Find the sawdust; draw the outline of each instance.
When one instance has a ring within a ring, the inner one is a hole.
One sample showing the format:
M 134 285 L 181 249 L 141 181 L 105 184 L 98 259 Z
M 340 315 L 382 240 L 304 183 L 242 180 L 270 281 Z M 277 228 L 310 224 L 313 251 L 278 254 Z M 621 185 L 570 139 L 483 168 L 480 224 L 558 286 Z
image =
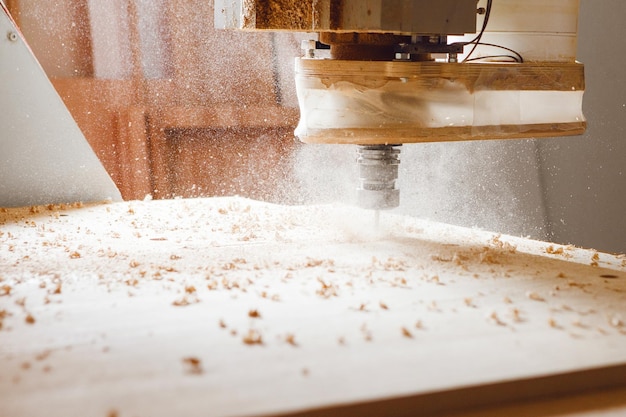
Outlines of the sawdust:
M 176 352 L 174 370 L 180 374 L 180 357 L 186 373 L 198 373 L 197 368 L 203 369 L 200 359 L 179 349 L 204 348 L 197 340 L 211 340 L 225 367 L 236 366 L 228 351 L 236 349 L 249 360 L 259 352 L 292 348 L 290 354 L 320 350 L 331 356 L 335 349 L 380 349 L 415 338 L 414 353 L 442 337 L 474 338 L 514 331 L 520 335 L 543 328 L 566 330 L 558 333 L 579 335 L 572 343 L 623 339 L 624 319 L 618 314 L 623 296 L 622 271 L 590 268 L 588 262 L 596 253 L 580 249 L 575 251 L 580 263 L 546 256 L 546 244 L 391 215 L 383 217 L 379 234 L 355 233 L 352 229 L 335 227 L 345 219 L 355 223 L 361 212 L 348 206 L 286 207 L 230 198 L 222 199 L 138 202 L 64 209 L 5 210 L 0 228 L 0 246 L 14 245 L 14 252 L 3 251 L 0 272 L 0 331 L 0 343 L 27 330 L 77 338 L 71 343 L 100 354 L 111 345 L 110 357 L 126 349 L 142 336 L 123 329 L 148 328 L 154 333 L 145 345 L 147 354 L 163 353 L 159 344 L 167 342 L 158 329 L 167 329 L 186 342 L 168 348 Z M 44 325 L 25 326 L 26 305 Z M 104 341 L 102 322 L 93 319 L 106 310 L 109 340 Z M 112 360 L 99 358 L 93 366 L 108 366 Z M 81 257 L 69 262 L 67 255 L 80 249 Z M 63 301 L 63 315 L 58 315 L 56 301 Z M 307 362 L 317 376 L 319 362 Z M 601 254 L 603 265 L 612 261 L 611 255 Z M 34 358 L 19 354 L 17 364 Z M 120 315 L 125 323 L 117 329 L 114 324 Z M 67 329 L 85 328 L 85 336 Z M 548 291 L 558 291 L 558 297 L 547 297 Z M 54 360 L 55 373 L 63 371 Z M 0 353 L 0 366 L 7 364 Z M 137 372 L 151 372 L 148 366 Z M 599 279 L 601 275 L 619 277 Z M 623 259 L 616 259 L 617 269 Z
M 203 373 L 204 373 L 204 371 L 202 367 L 202 363 L 200 359 L 196 357 L 186 357 L 182 359 L 183 363 L 187 366 L 187 373 L 195 375 L 199 375 Z
M 252 329 L 251 329 L 243 336 L 242 340 L 244 344 L 249 345 L 262 345 L 264 344 L 263 339 L 261 334 L 258 330 Z
M 255 5 L 255 10 L 256 28 L 263 29 L 282 29 L 294 31 L 309 31 L 313 28 L 314 16 L 314 4 L 318 2 L 315 0 L 271 0 L 267 1 L 254 1 Z

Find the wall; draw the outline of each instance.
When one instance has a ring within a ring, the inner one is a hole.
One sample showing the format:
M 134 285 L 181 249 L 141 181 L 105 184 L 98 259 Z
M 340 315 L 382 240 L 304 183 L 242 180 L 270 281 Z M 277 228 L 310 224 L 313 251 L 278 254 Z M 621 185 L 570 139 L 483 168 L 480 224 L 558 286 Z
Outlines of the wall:
M 588 131 L 581 137 L 540 141 L 541 170 L 544 187 L 550 240 L 608 251 L 626 253 L 626 77 L 624 70 L 626 63 L 623 52 L 626 29 L 623 19 L 626 14 L 626 3 L 622 0 L 581 0 L 578 59 L 586 65 L 586 89 L 584 101 L 584 111 L 588 121 Z

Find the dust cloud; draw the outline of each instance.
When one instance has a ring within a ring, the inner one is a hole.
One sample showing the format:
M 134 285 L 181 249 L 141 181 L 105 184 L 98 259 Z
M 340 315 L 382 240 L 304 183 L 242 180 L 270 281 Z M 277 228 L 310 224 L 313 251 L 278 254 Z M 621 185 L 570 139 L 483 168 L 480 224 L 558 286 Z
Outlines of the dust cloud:
M 407 144 L 402 146 L 401 163 L 398 183 L 401 191 L 401 206 L 391 212 L 468 227 L 475 227 L 501 233 L 526 236 L 544 240 L 547 236 L 541 184 L 538 171 L 535 141 L 521 141 L 496 141 Z M 338 202 L 348 204 L 355 204 L 358 181 L 355 159 L 356 148 L 350 145 L 313 145 L 303 144 L 293 156 L 293 174 L 296 178 L 302 203 L 313 204 Z

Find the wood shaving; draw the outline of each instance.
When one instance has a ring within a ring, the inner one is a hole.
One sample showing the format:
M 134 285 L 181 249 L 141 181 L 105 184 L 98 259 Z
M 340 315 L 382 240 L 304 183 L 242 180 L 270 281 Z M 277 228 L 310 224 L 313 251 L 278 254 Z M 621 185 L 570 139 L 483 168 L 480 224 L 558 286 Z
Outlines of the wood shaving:
M 519 323 L 523 321 L 520 310 L 516 308 L 513 308 L 510 310 L 510 314 L 514 322 Z
M 384 310 L 388 310 L 389 308 L 384 302 L 380 301 L 379 304 L 380 308 Z
M 554 318 L 549 318 L 548 321 L 548 323 L 551 328 L 560 329 L 562 328 L 557 322 Z
M 490 321 L 500 326 L 506 326 L 506 323 L 500 319 L 496 311 L 492 311 L 488 316 L 489 321 Z
M 360 328 L 360 330 L 366 342 L 367 341 L 372 341 L 373 339 L 371 331 L 369 330 L 366 323 L 364 323 Z
M 479 254 L 479 259 L 480 263 L 493 265 L 497 264 L 501 264 L 500 263 L 497 259 L 494 253 L 490 252 L 490 248 L 484 248 L 484 251 Z
M 200 299 L 196 296 L 185 295 L 185 296 L 176 300 L 172 302 L 172 305 L 179 307 L 192 305 L 200 302 Z
M 536 292 L 532 291 L 530 291 L 526 293 L 526 297 L 532 300 L 542 302 L 546 300 L 540 295 Z
M 263 345 L 263 341 L 262 336 L 258 331 L 254 329 L 250 329 L 247 334 L 243 336 L 242 340 L 244 344 L 251 345 Z
M 37 361 L 41 361 L 45 360 L 52 354 L 52 350 L 45 350 L 35 356 L 35 358 Z
M 11 294 L 12 288 L 10 285 L 6 285 L 6 284 L 0 287 L 0 296 L 8 296 Z
M 63 282 L 59 281 L 57 283 L 56 281 L 55 287 L 53 290 L 49 291 L 49 294 L 57 295 L 62 293 L 62 283 Z
M 600 257 L 598 253 L 597 252 L 592 255 L 590 265 L 594 267 L 597 267 L 599 264 Z
M 338 289 L 334 284 L 330 283 L 326 283 L 325 281 L 318 277 L 317 279 L 319 283 L 320 283 L 322 287 L 316 291 L 316 294 L 324 298 L 329 298 L 334 296 L 334 297 L 338 296 Z
M 405 327 L 402 327 L 401 330 L 403 336 L 407 338 L 413 338 L 413 334 Z
M 501 240 L 501 235 L 495 235 L 490 241 L 491 244 L 502 251 L 510 253 L 516 253 L 517 249 L 518 248 L 514 245 L 513 245 L 508 242 L 504 241 Z
M 248 312 L 248 316 L 252 318 L 261 318 L 261 314 L 256 309 L 254 310 L 249 310 Z
M 554 255 L 561 255 L 565 252 L 564 251 L 563 247 L 561 247 L 555 248 L 552 244 L 545 249 L 545 251 L 546 253 Z
M 428 304 L 427 306 L 428 310 L 433 311 L 441 311 L 438 306 L 437 301 L 433 300 L 431 300 Z
M 195 357 L 186 357 L 182 359 L 182 360 L 185 365 L 187 365 L 187 373 L 197 375 L 201 374 L 204 372 L 201 364 L 201 360 Z
M 285 337 L 285 342 L 293 346 L 298 346 L 297 342 L 295 340 L 295 335 L 290 333 L 288 333 Z
M 430 282 L 434 283 L 438 285 L 445 285 L 445 284 L 441 282 L 439 277 L 438 275 L 434 275 L 427 278 L 427 281 Z
M 3 309 L 1 310 L 0 311 L 0 330 L 2 330 L 4 326 L 4 319 L 10 315 L 10 314 L 7 310 Z

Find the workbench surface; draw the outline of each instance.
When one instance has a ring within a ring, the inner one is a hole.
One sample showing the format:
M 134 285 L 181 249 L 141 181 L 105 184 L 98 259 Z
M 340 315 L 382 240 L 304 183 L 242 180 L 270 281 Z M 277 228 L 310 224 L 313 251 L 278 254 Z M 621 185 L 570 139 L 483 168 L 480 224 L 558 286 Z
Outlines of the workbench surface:
M 626 257 L 469 229 L 384 213 L 377 229 L 372 212 L 339 205 L 287 207 L 231 197 L 224 198 L 0 209 L 0 417 L 37 416 L 147 416 L 356 415 L 413 415 L 464 411 L 474 407 L 593 389 L 610 389 L 626 385 Z M 613 400 L 610 407 L 626 413 L 626 400 Z

